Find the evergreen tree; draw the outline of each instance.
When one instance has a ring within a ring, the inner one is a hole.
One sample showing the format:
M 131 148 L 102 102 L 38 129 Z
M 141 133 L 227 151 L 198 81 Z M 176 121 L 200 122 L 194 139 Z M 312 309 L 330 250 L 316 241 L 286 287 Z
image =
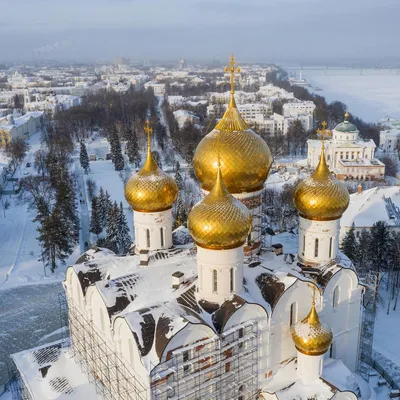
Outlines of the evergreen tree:
M 111 200 L 111 196 L 109 194 L 106 190 L 104 203 L 105 213 L 105 227 L 107 227 L 109 222 L 110 213 L 110 209 L 111 209 L 113 205 Z
M 116 202 L 114 202 L 114 204 L 109 208 L 108 213 L 107 235 L 106 238 L 107 248 L 115 252 L 116 253 L 118 253 L 118 220 L 117 222 L 118 215 L 119 209 L 118 211 L 118 206 Z
M 120 171 L 124 169 L 124 159 L 122 154 L 121 147 L 119 140 L 118 138 L 117 146 L 115 151 L 116 151 L 114 159 L 114 166 L 116 171 Z
M 88 174 L 89 169 L 90 171 L 90 166 L 89 159 L 86 147 L 84 142 L 82 139 L 80 146 L 80 162 L 81 166 L 86 174 Z
M 56 204 L 51 214 L 42 220 L 40 227 L 38 229 L 39 235 L 38 239 L 42 247 L 42 256 L 46 266 L 50 266 L 52 272 L 54 272 L 57 266 L 57 260 L 60 260 L 62 264 L 65 264 L 65 259 L 72 253 L 74 244 L 66 233 L 69 229 L 68 222 L 64 217 L 62 212 L 62 208 Z
M 119 206 L 117 222 L 118 228 L 118 245 L 121 252 L 124 253 L 128 250 L 132 242 L 128 225 L 126 217 L 124 213 L 123 206 L 122 202 L 120 202 L 120 206 Z
M 355 227 L 354 223 L 353 223 L 350 229 L 346 234 L 346 235 L 343 240 L 342 245 L 342 249 L 344 253 L 353 263 L 356 258 L 357 248 L 357 242 L 355 234 Z
M 176 166 L 175 181 L 180 191 L 181 189 L 182 191 L 184 184 L 183 179 L 180 173 L 180 165 L 178 161 L 176 164 Z
M 100 205 L 97 197 L 93 195 L 92 202 L 91 217 L 90 228 L 90 232 L 99 236 L 102 231 L 101 219 L 99 218 L 101 217 L 100 212 Z
M 108 138 L 110 145 L 110 150 L 112 162 L 115 163 L 115 159 L 118 149 L 118 147 L 120 147 L 119 143 L 119 139 L 117 131 L 115 124 L 112 128 Z
M 100 187 L 99 194 L 97 200 L 99 211 L 99 216 L 101 227 L 104 228 L 107 226 L 107 209 L 108 205 L 106 201 L 106 197 L 104 191 L 102 187 Z
M 132 128 L 129 128 L 127 134 L 127 138 L 128 138 L 126 146 L 126 149 L 128 157 L 130 163 L 134 163 L 136 167 L 137 168 L 138 168 L 141 161 L 141 158 L 140 153 L 138 147 L 138 143 L 136 134 L 135 130 L 132 130 Z
M 176 212 L 175 225 L 175 229 L 182 225 L 183 225 L 187 222 L 187 218 L 188 216 L 185 208 L 183 202 L 181 193 L 179 193 L 178 196 L 177 201 Z
M 390 240 L 388 225 L 383 221 L 377 221 L 371 228 L 370 232 L 371 244 L 368 249 L 368 253 L 369 259 L 371 263 L 371 268 L 379 274 L 387 269 L 388 265 L 388 258 L 389 238 Z
M 368 272 L 369 262 L 369 249 L 371 242 L 371 238 L 369 232 L 365 229 L 363 229 L 358 239 L 358 244 L 356 254 L 355 263 L 359 270 L 362 275 Z

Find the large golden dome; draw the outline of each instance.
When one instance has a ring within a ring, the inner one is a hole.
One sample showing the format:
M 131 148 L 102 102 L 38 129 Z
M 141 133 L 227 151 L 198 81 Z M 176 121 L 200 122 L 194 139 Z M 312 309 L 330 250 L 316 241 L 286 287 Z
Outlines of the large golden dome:
M 173 178 L 172 178 L 160 169 L 154 160 L 152 155 L 150 143 L 150 134 L 151 130 L 147 124 L 146 128 L 148 133 L 148 148 L 146 160 L 142 168 L 136 174 L 131 176 L 125 186 L 125 197 L 127 201 L 131 206 L 134 211 L 145 212 L 152 212 L 163 211 L 171 208 L 177 197 L 178 192 L 178 188 Z
M 194 206 L 188 216 L 188 229 L 196 244 L 201 247 L 205 248 L 218 250 L 235 248 L 244 244 L 251 227 L 251 216 L 247 207 L 229 193 L 222 178 L 221 169 L 217 166 L 217 177 L 214 185 L 209 194 L 199 203 Z
M 318 220 L 322 221 L 339 219 L 347 208 L 349 204 L 349 194 L 345 185 L 334 177 L 330 172 L 325 159 L 324 148 L 323 146 L 319 163 L 316 169 L 310 177 L 300 182 L 295 189 L 294 198 L 294 204 L 298 211 L 301 217 L 313 220 Z
M 296 349 L 303 354 L 314 356 L 321 355 L 327 352 L 333 340 L 333 336 L 331 328 L 325 323 L 320 321 L 315 306 L 314 301 L 311 310 L 306 318 L 291 327 L 291 333 Z
M 222 119 L 211 132 L 202 139 L 195 152 L 193 161 L 195 173 L 204 190 L 210 191 L 216 179 L 218 158 L 217 147 L 219 147 L 221 167 L 225 184 L 230 193 L 254 192 L 261 189 L 268 176 L 272 162 L 272 158 L 269 147 L 261 137 L 249 128 L 237 109 L 234 97 L 234 83 L 235 61 L 232 55 L 230 63 L 231 67 L 226 70 L 231 71 L 231 96 L 229 105 Z M 218 135 L 220 142 L 218 146 Z

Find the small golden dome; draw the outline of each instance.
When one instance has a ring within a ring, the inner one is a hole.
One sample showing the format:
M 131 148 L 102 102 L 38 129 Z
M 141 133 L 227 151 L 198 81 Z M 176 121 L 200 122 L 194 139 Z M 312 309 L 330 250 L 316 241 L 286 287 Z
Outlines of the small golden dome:
M 331 328 L 325 323 L 320 321 L 315 306 L 314 301 L 311 310 L 306 318 L 291 327 L 291 333 L 296 349 L 303 354 L 314 356 L 321 355 L 326 353 L 333 341 L 333 336 Z
M 322 147 L 321 157 L 318 165 L 316 169 L 310 177 L 300 182 L 295 189 L 294 198 L 294 204 L 298 211 L 300 216 L 307 219 L 323 221 L 339 219 L 343 215 L 349 204 L 349 194 L 345 185 L 334 177 L 330 172 L 325 160 L 324 147 Z
M 249 211 L 245 205 L 231 195 L 228 191 L 223 181 L 220 167 L 217 167 L 217 177 L 214 185 L 209 194 L 200 202 L 193 207 L 188 216 L 188 229 L 196 244 L 200 247 L 217 250 L 236 248 L 244 244 L 251 227 L 251 216 Z
M 151 130 L 147 123 L 145 130 L 148 134 L 148 147 L 146 160 L 142 168 L 136 174 L 131 176 L 125 186 L 125 197 L 127 201 L 131 206 L 134 211 L 145 212 L 154 212 L 163 211 L 171 208 L 177 197 L 178 192 L 178 188 L 173 178 L 172 178 L 160 169 L 154 160 L 151 152 L 150 137 Z
M 231 67 L 224 69 L 231 73 L 231 93 L 230 102 L 224 116 L 212 131 L 202 139 L 196 149 L 193 160 L 195 173 L 204 190 L 210 191 L 216 179 L 218 158 L 217 149 L 218 135 L 220 141 L 219 145 L 220 159 L 225 184 L 230 193 L 254 192 L 261 189 L 268 176 L 272 162 L 272 158 L 269 147 L 259 135 L 249 128 L 237 109 L 234 96 L 234 73 L 238 71 L 234 67 L 236 63 L 232 55 L 230 63 Z

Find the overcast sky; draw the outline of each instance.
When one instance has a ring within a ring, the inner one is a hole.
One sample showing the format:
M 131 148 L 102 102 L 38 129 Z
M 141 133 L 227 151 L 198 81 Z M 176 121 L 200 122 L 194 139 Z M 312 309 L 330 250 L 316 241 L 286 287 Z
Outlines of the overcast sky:
M 0 0 L 0 61 L 26 60 L 44 53 L 50 58 L 81 61 L 104 60 L 119 56 L 126 56 L 138 61 L 145 59 L 162 60 L 171 60 L 183 57 L 189 60 L 211 60 L 215 58 L 225 60 L 232 51 L 239 60 L 256 61 L 295 62 L 306 63 L 361 60 L 374 60 L 381 61 L 400 58 L 400 0 Z

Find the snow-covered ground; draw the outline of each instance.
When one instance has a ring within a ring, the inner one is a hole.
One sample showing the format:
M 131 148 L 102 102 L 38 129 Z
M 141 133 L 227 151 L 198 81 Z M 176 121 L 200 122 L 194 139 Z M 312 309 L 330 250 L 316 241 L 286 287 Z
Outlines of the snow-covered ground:
M 303 67 L 303 76 L 307 81 L 323 90 L 314 93 L 324 96 L 328 102 L 336 100 L 344 102 L 348 107 L 350 112 L 368 122 L 374 122 L 386 115 L 391 115 L 393 118 L 400 119 L 400 71 L 396 69 L 382 69 L 338 68 L 326 68 L 326 66 L 319 67 Z M 299 69 L 285 68 L 290 73 L 296 72 L 298 77 Z

